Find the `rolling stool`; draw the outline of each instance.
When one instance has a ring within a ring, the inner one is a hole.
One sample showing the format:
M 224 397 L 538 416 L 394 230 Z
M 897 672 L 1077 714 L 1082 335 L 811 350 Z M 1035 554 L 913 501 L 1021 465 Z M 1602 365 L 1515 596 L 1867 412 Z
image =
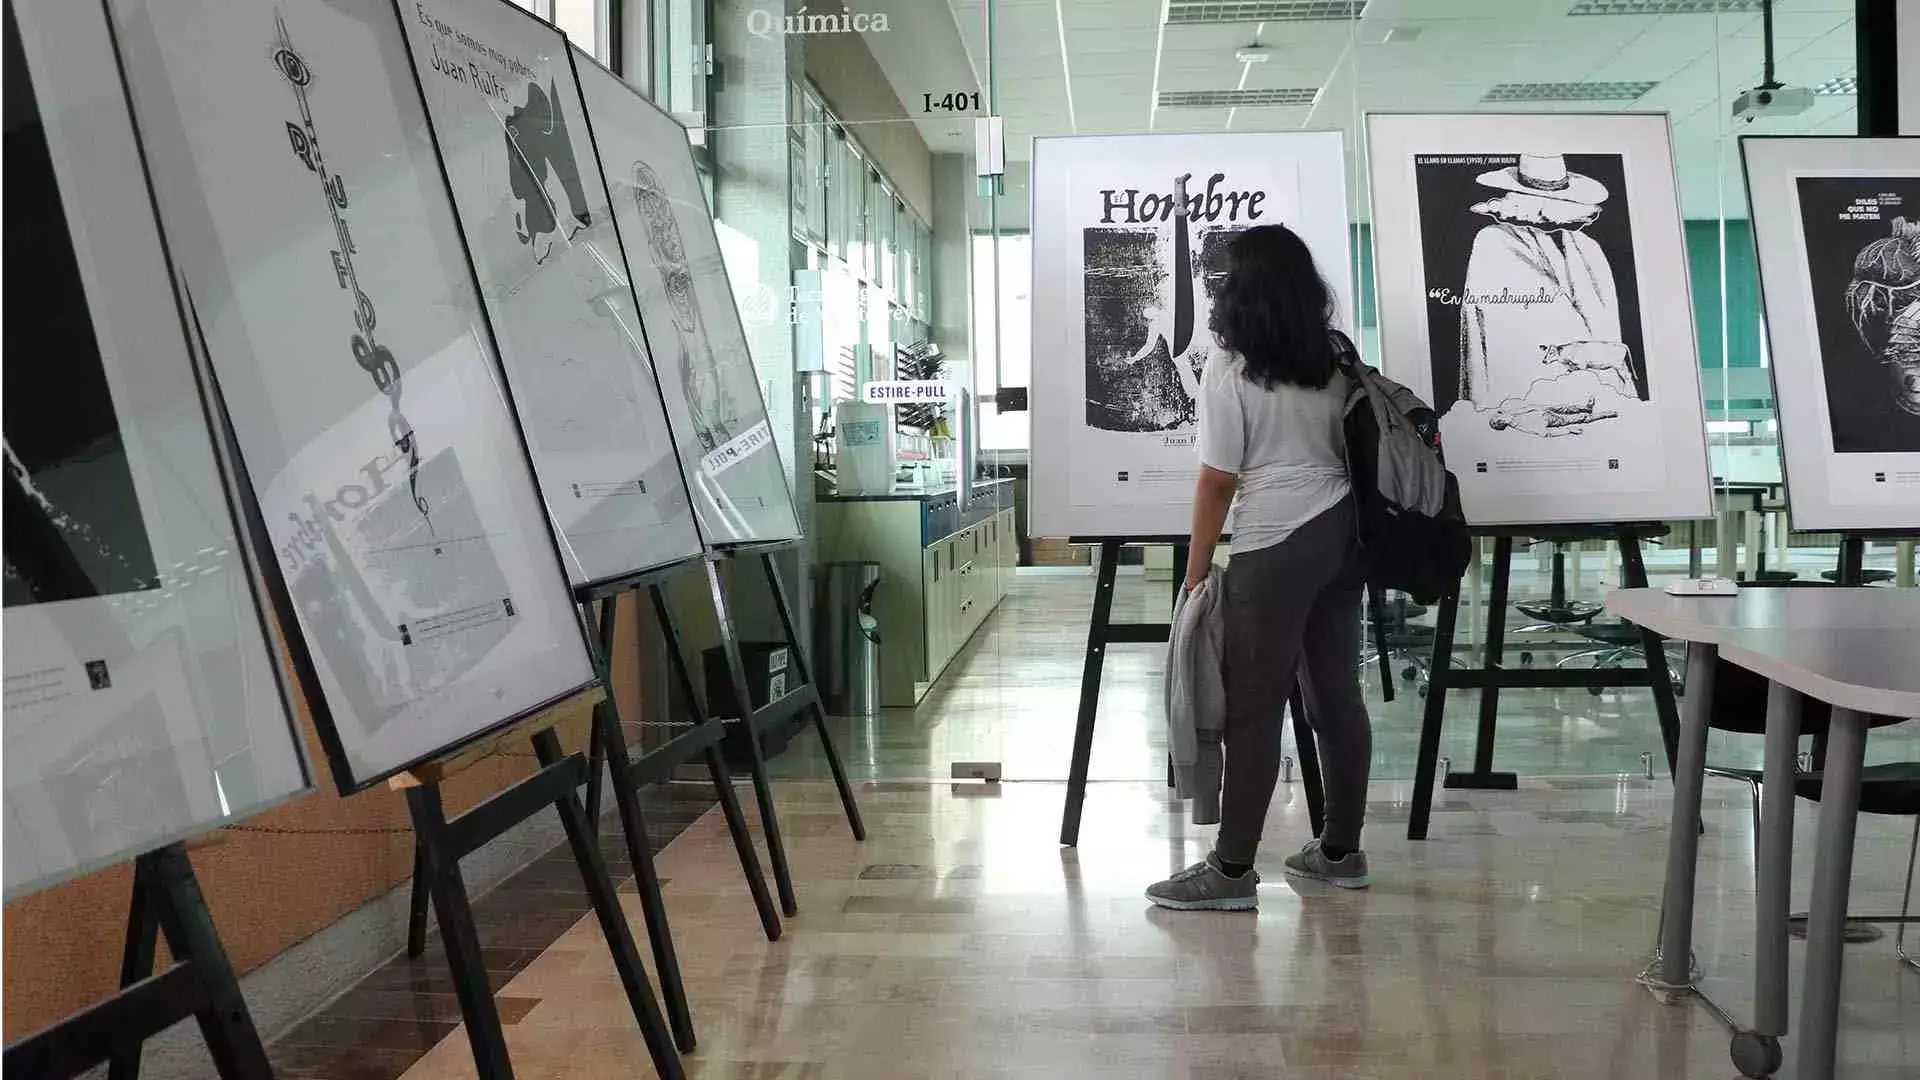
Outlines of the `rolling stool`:
M 1867 585 L 1881 584 L 1894 580 L 1895 576 L 1894 571 L 1882 569 L 1862 569 L 1860 573 L 1860 585 Z M 1838 577 L 1838 570 L 1827 570 L 1821 572 L 1820 576 L 1827 582 L 1836 582 Z
M 1553 547 L 1550 594 L 1546 601 L 1521 601 L 1512 605 L 1521 613 L 1534 621 L 1511 632 L 1517 634 L 1563 631 L 1583 632 L 1583 628 L 1601 613 L 1602 605 L 1585 601 L 1571 600 L 1566 596 L 1565 542 L 1553 541 Z M 1521 666 L 1526 667 L 1533 665 L 1534 655 L 1530 650 L 1522 650 L 1520 657 Z
M 1399 672 L 1402 682 L 1415 683 L 1418 695 L 1424 697 L 1426 693 L 1431 653 L 1436 634 L 1432 627 L 1417 625 L 1411 621 L 1425 615 L 1428 609 L 1404 595 L 1396 595 L 1368 611 L 1368 640 L 1361 662 L 1362 667 L 1377 662 L 1381 665 L 1383 688 L 1391 681 L 1387 672 L 1396 658 L 1405 661 Z

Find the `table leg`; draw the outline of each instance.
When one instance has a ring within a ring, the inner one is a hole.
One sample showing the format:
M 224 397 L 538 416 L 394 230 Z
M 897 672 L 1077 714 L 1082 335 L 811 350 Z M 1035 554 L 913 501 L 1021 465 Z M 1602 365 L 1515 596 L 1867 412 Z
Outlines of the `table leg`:
M 1789 988 L 1788 931 L 1795 804 L 1794 781 L 1800 724 L 1801 695 L 1780 683 L 1770 685 L 1767 707 L 1760 834 L 1756 839 L 1758 866 L 1756 925 L 1756 1017 L 1753 1030 L 1765 1035 L 1784 1036 L 1789 1033 Z
M 1852 710 L 1833 708 L 1820 806 L 1802 1000 L 1802 1014 L 1797 1041 L 1797 1077 L 1801 1080 L 1830 1080 L 1834 1076 L 1848 897 L 1866 738 L 1866 716 Z
M 1735 578 L 1737 570 L 1737 553 L 1735 539 L 1736 518 L 1737 511 L 1722 505 L 1716 517 L 1716 535 L 1715 540 L 1717 577 L 1730 580 Z
M 1910 588 L 1915 586 L 1915 543 L 1911 541 L 1898 541 L 1895 547 L 1895 557 L 1896 587 Z
M 1703 564 L 1703 555 L 1699 532 L 1699 522 L 1689 520 L 1686 524 L 1686 532 L 1688 543 L 1688 568 L 1687 575 L 1689 579 L 1698 579 L 1701 575 Z
M 1748 581 L 1758 581 L 1760 573 L 1763 544 L 1762 536 L 1763 528 L 1762 514 L 1754 510 L 1748 510 L 1742 513 L 1742 530 L 1745 547 L 1744 558 L 1744 568 Z
M 1668 986 L 1678 988 L 1691 984 L 1691 936 L 1708 725 L 1718 654 L 1715 646 L 1691 642 L 1688 647 L 1687 685 L 1675 766 L 1673 811 L 1664 894 L 1660 980 Z

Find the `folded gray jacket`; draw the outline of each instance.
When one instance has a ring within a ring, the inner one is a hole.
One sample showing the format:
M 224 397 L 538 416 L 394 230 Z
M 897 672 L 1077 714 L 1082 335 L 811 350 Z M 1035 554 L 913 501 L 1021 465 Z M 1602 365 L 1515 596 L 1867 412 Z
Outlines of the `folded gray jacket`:
M 1225 716 L 1225 693 L 1222 669 L 1226 572 L 1216 567 L 1199 586 L 1176 601 L 1171 627 L 1165 683 L 1165 701 L 1176 793 L 1179 798 L 1192 799 L 1192 821 L 1196 824 L 1216 824 L 1220 821 L 1223 765 L 1222 740 Z

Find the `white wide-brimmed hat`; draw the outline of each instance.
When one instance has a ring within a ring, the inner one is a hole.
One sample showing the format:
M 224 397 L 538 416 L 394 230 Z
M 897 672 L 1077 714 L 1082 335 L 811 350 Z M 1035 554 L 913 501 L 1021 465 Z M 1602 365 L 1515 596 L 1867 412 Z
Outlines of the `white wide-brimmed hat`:
M 1591 206 L 1598 206 L 1608 198 L 1608 192 L 1604 185 L 1588 176 L 1569 172 L 1563 154 L 1522 154 L 1517 165 L 1485 173 L 1477 178 L 1478 183 L 1492 188 Z

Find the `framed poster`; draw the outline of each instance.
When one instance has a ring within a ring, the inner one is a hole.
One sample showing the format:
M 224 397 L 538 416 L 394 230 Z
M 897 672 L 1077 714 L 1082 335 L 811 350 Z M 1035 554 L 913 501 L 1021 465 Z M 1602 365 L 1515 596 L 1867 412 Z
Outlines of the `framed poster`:
M 1212 297 L 1225 277 L 1227 244 L 1247 227 L 1284 223 L 1306 241 L 1337 302 L 1336 324 L 1351 332 L 1353 306 L 1342 136 L 1336 132 L 1041 137 L 1034 140 L 1031 189 L 1033 322 L 1031 533 L 1051 537 L 1155 537 L 1187 534 L 1197 469 L 1198 389 L 1203 365 L 1218 346 L 1209 327 Z M 1185 178 L 1189 214 L 1176 215 L 1176 181 Z
M 1367 134 L 1382 370 L 1429 401 L 1441 416 L 1441 437 L 1470 523 L 1524 525 L 1676 520 L 1712 516 L 1698 355 L 1668 122 L 1664 114 L 1554 114 L 1368 115 Z
M 607 191 L 599 175 L 564 34 L 523 9 L 499 0 L 467 0 L 403 8 L 402 15 L 458 214 L 497 341 L 516 412 L 574 584 L 605 582 L 696 556 L 703 550 L 614 229 Z
M 1740 140 L 1761 277 L 1766 326 L 1792 528 L 1809 531 L 1910 530 L 1920 526 L 1920 137 L 1745 137 Z
M 7 899 L 147 851 L 295 797 L 311 784 L 240 523 L 233 487 L 217 451 L 118 75 L 102 7 L 54 0 L 7 0 L 4 13 L 5 210 L 4 445 L 4 880 Z
M 121 56 L 191 320 L 214 373 L 291 609 L 285 621 L 299 633 L 296 659 L 311 670 L 309 697 L 337 784 L 345 793 L 452 750 L 591 684 L 595 676 L 562 561 L 503 388 L 490 331 L 465 253 L 396 7 L 387 0 L 289 0 L 237 8 L 220 0 L 113 0 Z
M 715 230 L 684 127 L 577 47 L 570 49 L 605 185 L 611 196 L 614 218 L 696 512 L 707 542 L 719 546 L 790 540 L 799 536 L 798 520 Z

